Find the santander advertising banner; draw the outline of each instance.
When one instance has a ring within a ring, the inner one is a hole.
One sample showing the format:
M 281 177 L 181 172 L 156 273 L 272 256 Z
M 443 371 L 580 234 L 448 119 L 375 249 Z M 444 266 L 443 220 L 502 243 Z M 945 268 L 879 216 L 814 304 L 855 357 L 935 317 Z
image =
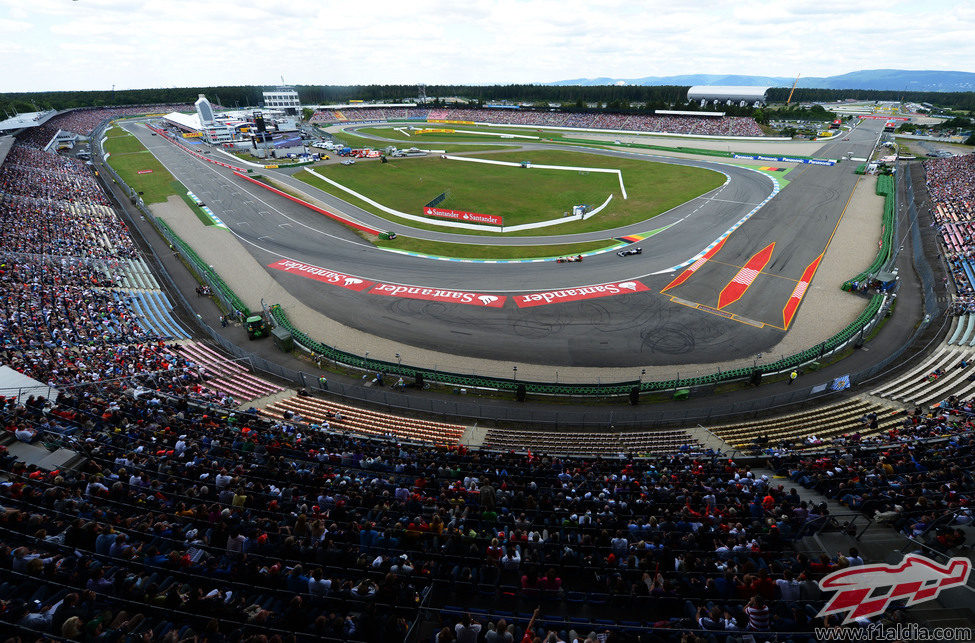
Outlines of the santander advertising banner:
M 627 281 L 541 292 L 514 296 L 517 306 L 522 308 L 575 301 L 624 294 L 648 291 L 648 287 L 640 281 Z
M 329 269 L 291 260 L 281 260 L 268 266 L 268 267 L 327 283 L 358 292 L 364 291 L 374 285 L 375 282 L 333 271 Z
M 428 207 L 424 207 L 424 214 L 428 216 L 467 222 L 503 226 L 503 220 L 501 216 L 484 214 L 453 210 Z
M 368 292 L 371 294 L 449 303 L 458 303 L 486 307 L 499 308 L 503 307 L 506 300 L 506 296 L 415 286 L 411 286 L 383 283 L 378 283 Z

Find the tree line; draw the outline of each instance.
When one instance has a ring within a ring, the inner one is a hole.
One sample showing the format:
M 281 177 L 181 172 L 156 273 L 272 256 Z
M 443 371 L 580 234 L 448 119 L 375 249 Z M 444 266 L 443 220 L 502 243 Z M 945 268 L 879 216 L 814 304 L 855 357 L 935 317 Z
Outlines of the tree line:
M 696 103 L 686 104 L 688 86 L 567 86 L 512 84 L 508 85 L 430 85 L 425 87 L 426 95 L 439 101 L 448 97 L 462 97 L 481 105 L 503 101 L 526 102 L 543 109 L 554 103 L 566 109 L 591 109 L 590 105 L 605 105 L 607 110 L 623 112 L 641 112 L 665 108 L 697 109 Z M 92 106 L 118 106 L 163 103 L 192 103 L 201 92 L 215 103 L 227 107 L 257 106 L 262 102 L 262 91 L 273 86 L 214 86 L 202 87 L 77 91 L 0 93 L 0 107 L 8 113 Z M 975 111 L 975 92 L 915 92 L 868 90 L 810 89 L 797 88 L 793 97 L 793 102 L 830 101 L 849 99 L 883 101 L 901 100 L 931 104 L 957 110 Z M 364 85 L 360 86 L 298 85 L 296 89 L 302 102 L 308 104 L 344 103 L 350 100 L 377 101 L 414 101 L 419 93 L 417 85 Z M 768 94 L 770 102 L 785 102 L 791 88 L 771 88 Z M 731 115 L 750 115 L 750 108 L 722 107 Z

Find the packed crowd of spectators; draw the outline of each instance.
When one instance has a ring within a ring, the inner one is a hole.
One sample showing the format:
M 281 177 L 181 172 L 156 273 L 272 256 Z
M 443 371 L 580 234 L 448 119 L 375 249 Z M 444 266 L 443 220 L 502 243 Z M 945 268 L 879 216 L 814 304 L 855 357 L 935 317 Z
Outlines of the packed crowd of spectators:
M 351 108 L 338 111 L 320 111 L 313 115 L 311 122 L 318 123 L 380 121 L 399 119 L 424 120 L 446 120 L 539 126 L 617 130 L 723 136 L 764 136 L 762 130 L 752 118 L 739 117 L 668 116 L 611 114 L 603 113 L 555 112 L 497 109 L 436 109 L 430 110 L 423 108 Z
M 42 125 L 28 129 L 18 136 L 19 143 L 36 148 L 42 148 L 47 145 L 59 130 L 87 136 L 104 120 L 153 113 L 164 113 L 182 110 L 186 110 L 192 106 L 185 104 L 157 104 L 151 105 L 120 107 L 86 108 L 75 109 L 53 117 Z
M 547 602 L 552 616 L 582 600 L 623 621 L 631 610 L 665 633 L 699 627 L 699 608 L 718 612 L 735 623 L 718 629 L 762 631 L 810 631 L 819 599 L 813 580 L 823 573 L 789 544 L 828 510 L 804 502 L 796 491 L 718 457 L 675 456 L 644 461 L 554 458 L 415 446 L 333 434 L 320 426 L 195 406 L 186 396 L 112 391 L 100 384 L 73 388 L 54 403 L 34 400 L 2 407 L 6 430 L 24 428 L 79 452 L 86 460 L 76 469 L 45 472 L 6 456 L 0 463 L 10 482 L 0 485 L 0 561 L 9 571 L 0 587 L 5 608 L 0 617 L 51 634 L 70 633 L 75 626 L 113 632 L 108 640 L 182 640 L 191 632 L 218 640 L 284 632 L 366 640 L 402 640 L 423 596 L 450 621 L 459 613 L 453 606 Z M 540 638 L 565 627 L 550 615 L 536 622 Z M 438 640 L 454 640 L 453 622 L 448 629 Z
M 975 155 L 965 155 L 946 158 L 931 159 L 924 162 L 927 188 L 932 202 L 933 225 L 939 229 L 956 296 L 954 307 L 956 314 L 972 313 L 971 301 L 975 294 L 975 246 L 972 235 L 975 230 Z
M 357 122 L 380 121 L 408 119 L 425 119 L 427 113 L 426 110 L 418 110 L 411 108 L 355 108 L 351 109 L 319 111 L 312 116 L 310 122 L 317 123 L 346 122 L 345 121 Z
M 893 526 L 907 536 L 921 539 L 945 551 L 961 543 L 947 544 L 944 537 L 949 534 L 954 538 L 957 527 L 972 524 L 972 503 L 975 498 L 975 479 L 972 474 L 975 461 L 971 431 L 972 403 L 949 399 L 942 410 L 931 417 L 914 415 L 910 420 L 912 424 L 892 432 L 887 443 L 848 444 L 841 452 L 804 456 L 793 453 L 783 454 L 776 458 L 777 472 L 788 475 L 795 482 L 818 491 L 855 511 L 862 512 L 879 523 Z M 952 429 L 946 427 L 948 415 L 957 413 L 965 419 Z M 949 437 L 932 440 L 924 439 L 953 432 Z
M 928 189 L 932 199 L 935 203 L 956 205 L 970 216 L 975 207 L 975 155 L 965 155 L 945 158 L 930 159 L 923 162 L 926 175 Z
M 115 389 L 102 384 L 74 387 L 54 403 L 40 399 L 0 405 L 5 430 L 32 433 L 85 456 L 79 468 L 44 472 L 0 453 L 0 468 L 9 481 L 0 485 L 1 621 L 56 635 L 80 631 L 111 632 L 106 640 L 256 640 L 256 635 L 384 641 L 401 640 L 425 603 L 438 641 L 522 640 L 531 607 L 543 605 L 527 640 L 583 640 L 590 629 L 623 641 L 652 631 L 657 640 L 678 640 L 686 629 L 755 636 L 812 631 L 822 601 L 815 581 L 831 571 L 864 563 L 856 551 L 813 559 L 794 550 L 791 543 L 828 517 L 828 508 L 804 501 L 798 490 L 725 458 L 703 454 L 641 459 L 563 458 L 412 445 L 340 434 L 293 417 L 280 420 L 198 404 L 176 391 L 163 394 L 121 383 Z M 913 416 L 878 449 L 851 440 L 841 451 L 813 456 L 782 453 L 772 459 L 781 474 L 915 536 L 936 526 L 947 548 L 962 538 L 952 527 L 969 522 L 973 462 L 968 434 L 935 445 L 917 441 L 938 432 L 948 413 L 970 412 L 974 404 L 951 399 L 952 408 L 935 417 Z
M 24 145 L 18 140 L 0 167 L 0 340 L 0 362 L 52 386 L 61 387 L 102 380 L 111 381 L 138 376 L 140 384 L 163 387 L 197 399 L 217 401 L 222 397 L 206 388 L 197 366 L 160 342 L 152 332 L 141 326 L 134 311 L 115 291 L 124 276 L 124 262 L 138 254 L 127 229 L 113 211 L 90 170 L 80 162 Z
M 66 204 L 89 203 L 108 206 L 108 201 L 98 187 L 90 173 L 85 170 L 83 163 L 18 144 L 12 148 L 0 169 L 0 190 L 5 194 L 16 195 L 50 201 L 60 201 Z

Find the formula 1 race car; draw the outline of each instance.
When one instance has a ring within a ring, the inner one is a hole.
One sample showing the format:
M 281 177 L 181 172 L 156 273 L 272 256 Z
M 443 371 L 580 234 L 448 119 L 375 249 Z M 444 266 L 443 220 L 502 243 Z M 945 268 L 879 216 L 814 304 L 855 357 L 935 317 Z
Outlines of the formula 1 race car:
M 637 247 L 635 248 L 630 248 L 617 252 L 617 256 L 624 257 L 632 255 L 638 255 L 642 254 L 642 247 Z
M 578 256 L 562 257 L 556 259 L 556 263 L 562 263 L 583 262 L 583 255 L 576 255 Z

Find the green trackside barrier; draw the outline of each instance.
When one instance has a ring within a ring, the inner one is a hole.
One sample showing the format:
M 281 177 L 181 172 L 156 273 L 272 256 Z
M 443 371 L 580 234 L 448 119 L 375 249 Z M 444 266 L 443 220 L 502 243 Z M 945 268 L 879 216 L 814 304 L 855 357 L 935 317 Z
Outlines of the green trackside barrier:
M 414 378 L 419 374 L 423 376 L 424 381 L 446 383 L 458 386 L 483 388 L 514 392 L 519 384 L 523 384 L 528 392 L 554 395 L 577 396 L 624 396 L 639 382 L 630 382 L 607 384 L 558 384 L 515 380 L 484 376 L 478 376 L 430 370 L 401 364 L 367 358 L 345 352 L 315 341 L 293 326 L 284 310 L 276 304 L 270 307 L 271 314 L 277 324 L 290 331 L 295 341 L 328 360 L 369 371 L 381 372 L 385 374 Z
M 848 291 L 852 289 L 853 282 L 860 282 L 880 270 L 882 266 L 888 262 L 892 256 L 894 245 L 893 237 L 896 219 L 896 203 L 895 199 L 896 183 L 893 175 L 877 175 L 876 194 L 885 198 L 882 222 L 883 229 L 880 249 L 875 259 L 867 269 L 843 284 L 842 289 Z
M 751 375 L 753 368 L 741 368 L 697 377 L 645 382 L 627 382 L 607 384 L 559 384 L 514 380 L 429 370 L 385 361 L 366 358 L 339 350 L 316 341 L 292 325 L 287 315 L 279 304 L 270 307 L 271 314 L 277 324 L 291 332 L 295 341 L 328 360 L 365 370 L 406 377 L 415 378 L 419 375 L 426 381 L 473 388 L 481 388 L 514 392 L 520 383 L 526 387 L 526 392 L 559 396 L 626 396 L 634 386 L 639 386 L 641 393 L 674 390 L 676 400 L 683 390 L 688 396 L 690 389 L 725 382 L 744 379 Z M 851 339 L 879 312 L 885 296 L 877 294 L 872 297 L 866 309 L 850 324 L 839 333 L 819 345 L 771 363 L 754 367 L 763 373 L 775 373 L 815 360 Z

